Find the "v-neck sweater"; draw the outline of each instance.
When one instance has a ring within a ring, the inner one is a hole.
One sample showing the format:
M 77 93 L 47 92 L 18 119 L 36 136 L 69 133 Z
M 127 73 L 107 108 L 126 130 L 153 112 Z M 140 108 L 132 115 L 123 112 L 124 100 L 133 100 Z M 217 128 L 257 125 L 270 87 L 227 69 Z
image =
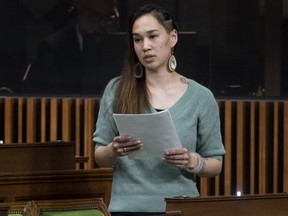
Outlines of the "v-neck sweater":
M 181 196 L 200 196 L 196 184 L 196 177 L 191 173 L 168 164 L 161 158 L 149 158 L 137 160 L 132 160 L 126 156 L 118 158 L 114 166 L 113 177 L 111 200 L 109 206 L 109 212 L 165 212 L 165 198 Z M 169 110 L 180 140 L 183 147 L 188 149 L 189 152 L 196 152 L 203 157 L 213 157 L 222 160 L 225 150 L 222 141 L 220 126 L 219 110 L 214 96 L 210 90 L 193 80 L 189 79 L 188 87 L 186 91 L 182 96 Z M 115 91 L 119 78 L 114 78 L 108 84 L 102 97 L 96 125 L 96 129 L 93 135 L 93 139 L 95 147 L 108 145 L 119 133 L 113 118 L 113 101 L 115 97 Z M 152 106 L 145 113 L 157 112 Z

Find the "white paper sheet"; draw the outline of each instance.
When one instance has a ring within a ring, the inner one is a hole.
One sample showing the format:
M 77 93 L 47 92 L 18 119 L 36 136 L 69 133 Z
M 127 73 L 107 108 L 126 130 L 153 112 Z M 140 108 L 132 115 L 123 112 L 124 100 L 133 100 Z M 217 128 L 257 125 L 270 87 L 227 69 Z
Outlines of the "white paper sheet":
M 150 157 L 160 157 L 162 158 L 166 150 L 170 148 L 174 148 L 182 146 L 175 127 L 168 109 L 160 112 L 148 114 L 113 114 L 114 119 L 116 123 L 120 135 L 129 135 L 141 139 L 144 146 L 141 150 L 131 153 L 127 156 L 131 159 L 144 159 Z

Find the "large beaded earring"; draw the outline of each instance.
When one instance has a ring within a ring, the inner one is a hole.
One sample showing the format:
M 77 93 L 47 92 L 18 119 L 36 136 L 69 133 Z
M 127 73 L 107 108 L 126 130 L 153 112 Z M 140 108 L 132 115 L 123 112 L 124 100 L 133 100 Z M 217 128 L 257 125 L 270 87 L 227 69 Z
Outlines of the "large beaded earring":
M 136 63 L 133 70 L 134 76 L 134 77 L 138 79 L 141 78 L 142 78 L 143 74 L 143 67 L 139 61 L 138 63 Z
M 174 54 L 174 47 L 172 47 L 171 50 L 171 55 L 168 61 L 168 67 L 170 72 L 174 72 L 177 66 L 177 62 L 175 57 Z

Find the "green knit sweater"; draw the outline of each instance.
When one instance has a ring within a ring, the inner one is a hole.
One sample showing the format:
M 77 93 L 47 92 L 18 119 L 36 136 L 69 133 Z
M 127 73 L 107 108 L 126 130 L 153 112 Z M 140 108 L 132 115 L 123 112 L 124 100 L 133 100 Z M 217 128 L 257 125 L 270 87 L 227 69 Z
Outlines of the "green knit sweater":
M 126 156 L 117 159 L 114 169 L 111 199 L 109 207 L 109 212 L 165 212 L 165 198 L 169 198 L 177 196 L 198 196 L 199 194 L 196 185 L 196 179 L 194 175 L 170 165 L 165 162 L 160 158 L 149 158 L 141 160 L 131 160 Z M 197 152 L 203 157 L 214 157 L 221 160 L 225 152 L 221 137 L 220 128 L 219 110 L 215 99 L 210 90 L 190 79 L 187 91 L 184 94 L 169 110 L 178 133 L 182 146 L 186 148 L 191 152 Z M 102 146 L 109 144 L 118 133 L 113 117 L 112 103 L 114 98 L 114 94 L 118 79 L 116 78 L 109 82 L 102 97 L 96 125 L 96 130 L 93 136 L 95 147 Z M 152 107 L 146 112 L 157 112 Z

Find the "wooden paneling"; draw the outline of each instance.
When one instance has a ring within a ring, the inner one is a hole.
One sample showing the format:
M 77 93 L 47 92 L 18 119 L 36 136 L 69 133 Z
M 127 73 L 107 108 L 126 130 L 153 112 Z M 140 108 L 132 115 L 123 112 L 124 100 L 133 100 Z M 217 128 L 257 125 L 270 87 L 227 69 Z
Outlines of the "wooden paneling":
M 224 158 L 223 170 L 220 176 L 206 180 L 200 179 L 199 189 L 202 196 L 221 195 L 235 195 L 238 190 L 243 194 L 261 194 L 287 192 L 288 190 L 288 124 L 288 102 L 281 100 L 217 100 L 220 112 L 223 141 L 227 153 Z
M 0 140 L 4 140 L 4 143 L 19 143 L 46 142 L 59 140 L 66 141 L 71 141 L 75 142 L 75 152 L 77 156 L 83 156 L 88 158 L 88 162 L 82 167 L 77 163 L 77 169 L 83 168 L 87 169 L 94 168 L 93 152 L 94 148 L 92 138 L 95 127 L 96 119 L 99 106 L 99 98 L 44 98 L 24 97 L 14 98 L 4 97 L 6 98 L 0 98 Z
M 222 173 L 215 178 L 206 179 L 200 177 L 198 187 L 202 196 L 221 195 L 235 195 L 238 190 L 245 194 L 258 194 L 288 192 L 288 102 L 284 100 L 227 100 L 217 99 L 220 113 L 223 142 L 227 153 L 224 158 Z M 75 152 L 77 156 L 83 156 L 88 159 L 84 166 L 77 164 L 77 169 L 85 169 L 96 168 L 93 157 L 94 147 L 92 139 L 100 101 L 100 98 L 15 98 L 5 97 L 0 99 L 0 139 L 7 143 L 15 142 L 24 143 L 31 141 L 38 142 L 46 142 L 58 140 L 69 141 L 75 142 Z

